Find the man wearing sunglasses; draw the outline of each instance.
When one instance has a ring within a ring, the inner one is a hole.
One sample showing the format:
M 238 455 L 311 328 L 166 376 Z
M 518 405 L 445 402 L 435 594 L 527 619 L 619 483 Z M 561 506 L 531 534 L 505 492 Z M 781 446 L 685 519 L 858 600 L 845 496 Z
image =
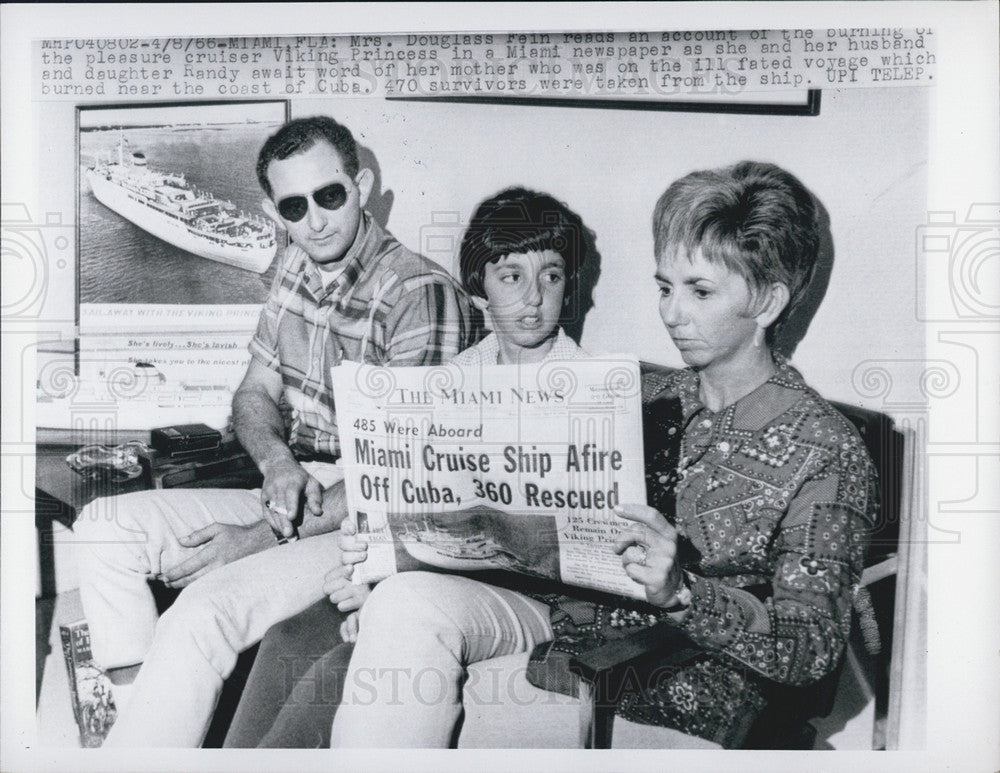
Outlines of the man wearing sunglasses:
M 84 510 L 74 527 L 80 544 L 81 599 L 90 625 L 94 658 L 110 672 L 118 697 L 128 696 L 106 746 L 199 746 L 207 730 L 224 680 L 233 671 L 238 653 L 261 638 L 268 628 L 324 598 L 323 579 L 339 562 L 335 530 L 346 513 L 341 474 L 334 462 L 340 453 L 329 369 L 344 360 L 386 365 L 430 365 L 445 362 L 475 340 L 467 296 L 442 268 L 403 247 L 364 210 L 375 180 L 371 170 L 359 166 L 356 144 L 349 130 L 326 116 L 291 120 L 266 141 L 258 156 L 257 175 L 266 195 L 262 208 L 290 237 L 250 345 L 251 363 L 232 403 L 235 433 L 264 476 L 262 490 L 162 490 L 97 501 Z M 186 589 L 158 621 L 149 578 Z M 291 408 L 290 428 L 278 406 Z

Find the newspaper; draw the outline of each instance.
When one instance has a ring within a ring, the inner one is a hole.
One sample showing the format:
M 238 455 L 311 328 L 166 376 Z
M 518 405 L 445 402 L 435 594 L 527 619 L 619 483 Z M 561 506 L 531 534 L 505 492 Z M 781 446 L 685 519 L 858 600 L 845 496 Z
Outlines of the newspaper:
M 354 582 L 375 582 L 399 571 L 434 567 L 451 571 L 508 570 L 643 599 L 643 587 L 628 578 L 612 545 L 629 522 L 613 513 L 617 503 L 645 503 L 639 367 L 635 358 L 606 358 L 548 362 L 535 365 L 458 366 L 387 368 L 347 363 L 332 369 L 350 515 L 369 544 L 367 560 L 355 568 Z

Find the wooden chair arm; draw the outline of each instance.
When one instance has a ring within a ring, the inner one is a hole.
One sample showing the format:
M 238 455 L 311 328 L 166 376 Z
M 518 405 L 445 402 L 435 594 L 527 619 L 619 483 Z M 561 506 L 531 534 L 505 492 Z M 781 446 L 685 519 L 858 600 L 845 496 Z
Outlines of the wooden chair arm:
M 644 662 L 654 660 L 660 665 L 684 662 L 699 651 L 686 637 L 666 622 L 661 622 L 620 639 L 612 641 L 585 651 L 570 660 L 570 670 L 581 678 L 593 684 L 605 675 L 630 668 L 641 669 Z
M 613 723 L 617 705 L 626 687 L 646 686 L 655 671 L 683 665 L 704 651 L 672 625 L 662 622 L 625 637 L 585 651 L 569 660 L 569 670 L 580 678 L 580 741 L 583 748 L 611 749 Z M 775 749 L 810 749 L 813 745 L 815 730 L 805 720 L 829 713 L 842 665 L 809 688 L 775 685 L 769 708 L 757 718 L 746 741 L 746 748 Z
M 615 709 L 625 683 L 643 685 L 651 667 L 661 668 L 681 664 L 702 651 L 669 623 L 661 622 L 627 636 L 584 651 L 570 660 L 569 670 L 581 678 L 581 741 L 586 748 L 610 749 Z

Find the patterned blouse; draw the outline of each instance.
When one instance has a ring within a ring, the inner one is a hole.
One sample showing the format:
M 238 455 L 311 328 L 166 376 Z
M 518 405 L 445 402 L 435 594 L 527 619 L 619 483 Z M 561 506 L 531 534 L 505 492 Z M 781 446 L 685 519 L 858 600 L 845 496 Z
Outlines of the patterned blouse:
M 632 721 L 669 726 L 729 747 L 739 745 L 775 684 L 808 686 L 836 668 L 850 633 L 851 610 L 878 504 L 877 471 L 853 425 L 809 387 L 795 369 L 780 360 L 777 373 L 759 388 L 716 414 L 699 401 L 699 377 L 692 370 L 658 371 L 644 377 L 644 426 L 648 501 L 674 523 L 679 532 L 678 553 L 693 598 L 680 630 L 704 651 L 681 665 L 659 670 L 651 683 L 628 686 L 619 702 L 617 713 Z M 612 628 L 624 633 L 668 617 L 651 605 L 616 608 L 551 597 L 557 648 L 569 653 L 606 638 Z

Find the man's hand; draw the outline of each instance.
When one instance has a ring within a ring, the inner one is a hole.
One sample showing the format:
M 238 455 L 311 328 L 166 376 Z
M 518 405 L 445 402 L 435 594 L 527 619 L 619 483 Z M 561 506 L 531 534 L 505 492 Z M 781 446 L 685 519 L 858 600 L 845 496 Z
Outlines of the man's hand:
M 287 537 L 294 535 L 294 521 L 298 518 L 300 498 L 305 494 L 305 512 L 319 517 L 323 512 L 323 489 L 318 480 L 306 472 L 298 462 L 289 458 L 270 463 L 261 464 L 261 469 L 264 475 L 264 481 L 261 492 L 261 498 L 264 518 L 270 524 L 271 528 Z
M 264 477 L 261 499 L 264 518 L 276 532 L 290 538 L 294 533 L 293 523 L 299 516 L 300 500 L 305 493 L 305 512 L 319 516 L 322 512 L 322 489 L 318 481 L 307 474 L 294 458 L 285 440 L 283 420 L 278 407 L 283 389 L 281 375 L 253 357 L 242 382 L 233 397 L 233 425 L 240 443 L 257 464 Z
M 184 587 L 211 570 L 262 550 L 274 544 L 268 525 L 263 522 L 249 526 L 213 523 L 178 539 L 179 544 L 187 548 L 202 547 L 198 552 L 175 566 L 162 571 L 158 578 L 169 587 L 176 588 Z

